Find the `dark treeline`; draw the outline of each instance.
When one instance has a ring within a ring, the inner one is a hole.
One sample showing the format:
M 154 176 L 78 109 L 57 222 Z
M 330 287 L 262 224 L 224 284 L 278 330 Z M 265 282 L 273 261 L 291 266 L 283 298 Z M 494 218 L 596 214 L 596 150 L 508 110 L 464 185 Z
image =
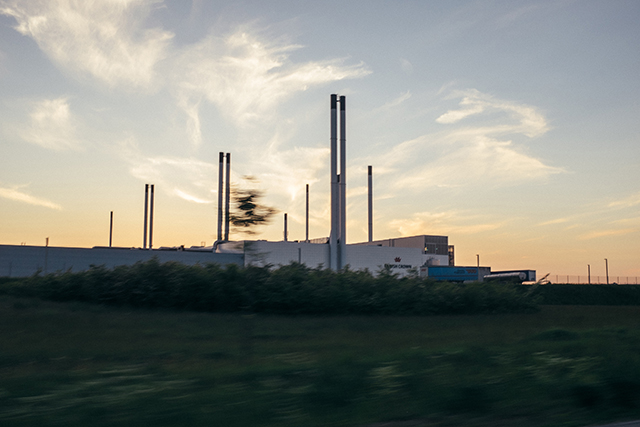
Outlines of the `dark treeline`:
M 295 263 L 277 268 L 257 267 L 222 266 L 215 264 L 188 266 L 175 262 L 161 263 L 155 260 L 109 269 L 97 265 L 84 272 L 64 272 L 8 281 L 0 285 L 0 292 L 16 296 L 33 297 L 57 301 L 77 301 L 122 306 L 217 312 L 240 312 L 286 314 L 382 314 L 405 315 L 462 314 L 524 312 L 537 310 L 536 298 L 531 291 L 526 291 L 511 284 L 489 283 L 460 284 L 434 281 L 417 277 L 399 278 L 388 271 L 381 271 L 375 276 L 367 271 L 352 271 L 347 269 L 337 272 L 322 268 L 311 268 Z
M 534 293 L 539 297 L 540 304 L 557 305 L 640 305 L 640 285 L 573 285 L 569 284 L 553 285 L 538 286 Z

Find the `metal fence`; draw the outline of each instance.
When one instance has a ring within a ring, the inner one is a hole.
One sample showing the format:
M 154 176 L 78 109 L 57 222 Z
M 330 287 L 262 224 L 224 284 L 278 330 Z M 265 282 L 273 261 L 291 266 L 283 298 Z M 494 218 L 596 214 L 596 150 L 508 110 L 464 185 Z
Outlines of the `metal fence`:
M 549 274 L 547 278 L 550 283 L 557 284 L 614 284 L 625 285 L 627 284 L 632 285 L 636 285 L 640 284 L 640 277 L 622 276 L 609 276 L 607 282 L 607 276 L 602 275 L 602 276 L 593 275 L 589 276 L 585 275 L 580 276 L 576 275 Z

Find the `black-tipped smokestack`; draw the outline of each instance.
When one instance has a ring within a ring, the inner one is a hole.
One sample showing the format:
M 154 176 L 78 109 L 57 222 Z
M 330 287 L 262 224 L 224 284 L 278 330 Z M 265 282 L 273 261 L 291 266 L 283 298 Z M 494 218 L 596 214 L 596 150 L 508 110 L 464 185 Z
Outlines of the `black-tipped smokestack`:
M 372 171 L 372 167 L 370 164 L 368 167 L 368 242 L 373 242 L 373 190 Z
M 330 173 L 331 195 L 331 229 L 329 242 L 330 246 L 330 254 L 329 267 L 336 271 L 339 267 L 338 247 L 339 221 L 339 192 L 337 176 L 337 95 L 333 94 L 330 97 Z
M 230 208 L 230 164 L 231 154 L 226 152 L 226 175 L 225 210 L 225 233 L 224 240 L 229 242 L 229 224 L 230 220 L 229 216 Z
M 153 183 L 150 187 L 151 192 L 150 193 L 150 206 L 149 227 L 149 250 L 153 249 L 152 248 L 153 234 L 153 227 L 154 205 L 154 186 Z
M 284 241 L 287 242 L 288 240 L 288 217 L 287 213 L 284 213 Z
M 148 226 L 147 222 L 148 218 L 148 202 L 149 188 L 149 184 L 145 184 L 145 191 L 144 212 L 144 217 L 143 244 L 143 249 L 147 249 L 147 232 Z
M 346 100 L 345 96 L 340 96 L 340 178 L 339 182 L 340 196 L 340 221 L 339 248 L 339 259 L 338 268 L 341 269 L 346 265 Z
M 112 241 L 113 223 L 113 211 L 111 211 L 110 214 L 110 222 L 109 241 L 109 247 L 112 247 Z
M 218 194 L 218 212 L 217 235 L 217 240 L 218 242 L 222 241 L 222 237 L 223 207 L 223 180 L 224 158 L 224 153 L 220 151 L 219 156 L 219 171 Z
M 309 184 L 306 184 L 306 216 L 305 237 L 305 242 L 309 243 Z

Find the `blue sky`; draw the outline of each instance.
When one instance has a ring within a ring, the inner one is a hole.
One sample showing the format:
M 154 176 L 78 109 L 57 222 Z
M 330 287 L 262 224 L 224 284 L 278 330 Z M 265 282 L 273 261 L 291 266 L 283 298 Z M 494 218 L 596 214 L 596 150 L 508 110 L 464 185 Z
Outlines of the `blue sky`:
M 585 275 L 589 263 L 593 274 L 604 275 L 604 257 L 613 276 L 640 276 L 640 160 L 639 3 L 635 1 L 316 1 L 152 1 L 144 0 L 48 1 L 0 1 L 0 244 L 43 244 L 47 236 L 53 246 L 88 246 L 108 244 L 109 211 L 114 211 L 114 245 L 141 246 L 144 183 L 157 185 L 154 246 L 212 244 L 216 233 L 218 151 L 232 152 L 232 182 L 241 185 L 243 175 L 257 176 L 268 203 L 281 211 L 271 225 L 262 228 L 259 238 L 282 239 L 282 213 L 288 212 L 290 239 L 304 239 L 304 184 L 311 184 L 311 237 L 329 235 L 329 94 L 347 96 L 348 190 L 348 243 L 367 239 L 366 167 L 373 164 L 375 196 L 375 239 L 417 234 L 448 234 L 459 264 L 475 264 L 476 256 L 495 269 L 532 268 L 541 273 Z

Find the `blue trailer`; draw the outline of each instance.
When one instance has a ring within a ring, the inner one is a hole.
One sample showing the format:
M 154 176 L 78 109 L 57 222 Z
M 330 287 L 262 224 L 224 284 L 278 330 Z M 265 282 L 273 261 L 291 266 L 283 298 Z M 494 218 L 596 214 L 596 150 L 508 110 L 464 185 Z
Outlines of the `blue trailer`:
M 484 276 L 485 276 L 491 273 L 490 267 L 483 267 L 443 266 L 424 266 L 420 268 L 420 276 L 432 278 L 436 280 L 458 282 L 482 281 Z

